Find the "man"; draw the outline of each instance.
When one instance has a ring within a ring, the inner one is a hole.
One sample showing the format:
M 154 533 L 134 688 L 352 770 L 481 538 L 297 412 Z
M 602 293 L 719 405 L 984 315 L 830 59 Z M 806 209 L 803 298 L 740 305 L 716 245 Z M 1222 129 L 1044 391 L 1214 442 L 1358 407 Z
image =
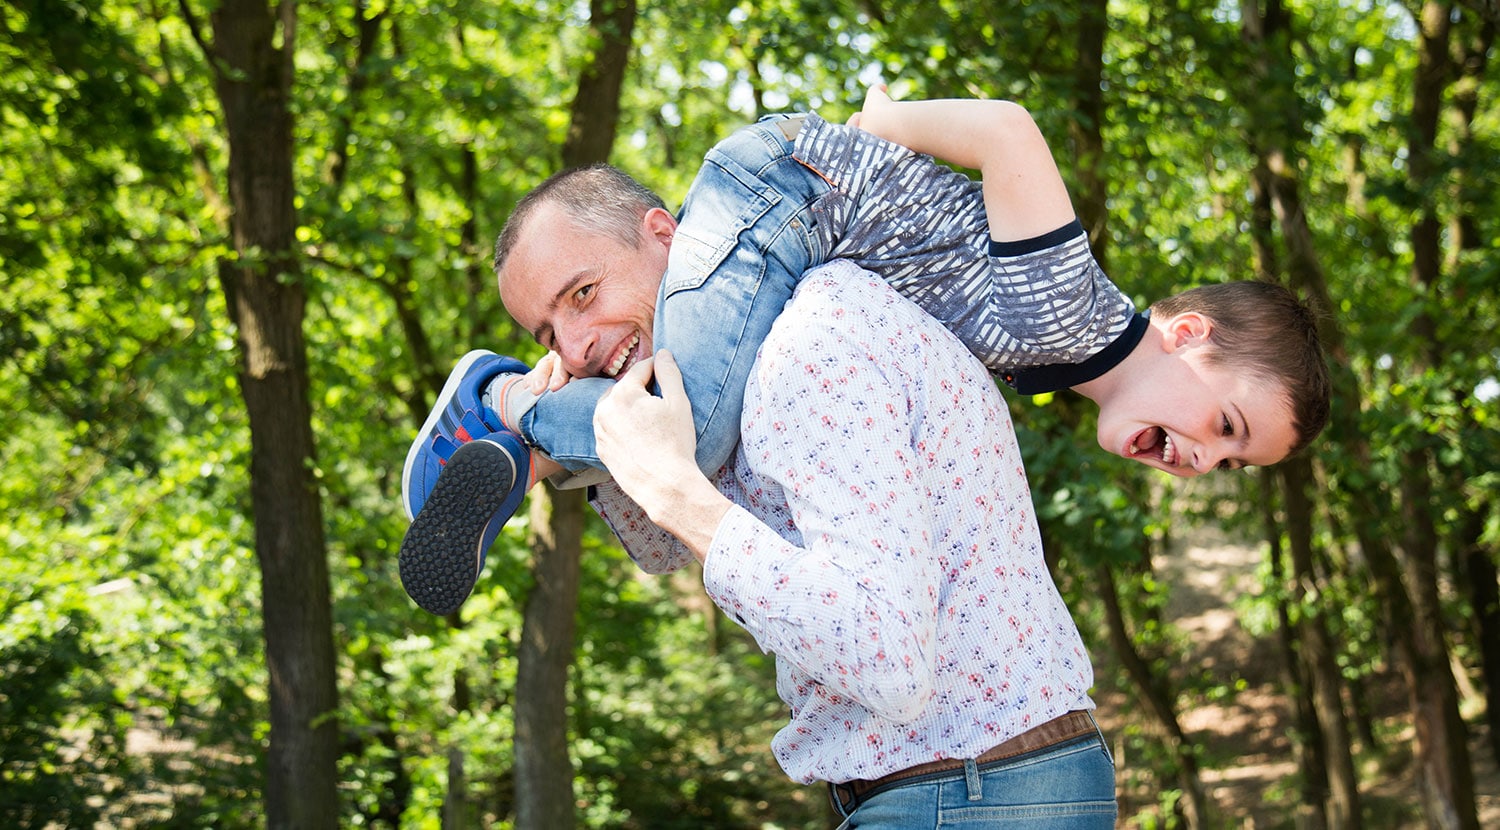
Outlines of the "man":
M 1019 821 L 1029 828 L 1114 827 L 1113 763 L 1089 713 L 1092 672 L 1082 641 L 1047 572 L 1027 484 L 1007 407 L 983 366 L 949 331 L 874 276 L 842 260 L 810 271 L 766 339 L 746 390 L 741 442 L 730 463 L 710 480 L 696 469 L 692 415 L 675 364 L 666 351 L 631 368 L 596 408 L 597 448 L 615 479 L 597 487 L 593 503 L 643 569 L 663 573 L 699 559 L 710 598 L 776 656 L 779 689 L 792 717 L 772 743 L 787 775 L 805 783 L 827 781 L 841 815 L 856 815 L 859 828 L 918 828 L 967 818 L 978 828 Z M 663 397 L 651 397 L 646 384 L 654 367 Z

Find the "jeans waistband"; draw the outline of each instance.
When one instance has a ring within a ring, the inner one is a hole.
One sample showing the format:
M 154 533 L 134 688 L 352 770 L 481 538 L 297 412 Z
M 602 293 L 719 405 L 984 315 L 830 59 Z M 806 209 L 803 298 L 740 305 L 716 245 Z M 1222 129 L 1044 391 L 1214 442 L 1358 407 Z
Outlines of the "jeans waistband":
M 1089 711 L 1078 710 L 1067 713 L 1002 742 L 974 759 L 979 769 L 1084 736 L 1097 733 L 1097 727 Z M 965 765 L 964 759 L 941 759 L 895 772 L 874 780 L 858 779 L 841 783 L 829 783 L 830 793 L 837 807 L 841 805 L 847 810 L 871 793 L 909 779 L 939 773 L 962 770 Z

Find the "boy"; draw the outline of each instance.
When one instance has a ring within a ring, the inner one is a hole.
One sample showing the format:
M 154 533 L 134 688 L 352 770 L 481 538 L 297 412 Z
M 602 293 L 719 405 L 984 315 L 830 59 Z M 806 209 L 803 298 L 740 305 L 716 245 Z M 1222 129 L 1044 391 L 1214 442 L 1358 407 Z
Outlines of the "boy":
M 1274 463 L 1309 442 L 1326 421 L 1327 374 L 1308 313 L 1284 291 L 1258 283 L 1195 289 L 1141 316 L 1094 262 L 1046 143 L 1023 108 L 997 101 L 894 101 L 875 88 L 853 127 L 832 126 L 813 115 L 762 121 L 735 134 L 709 153 L 676 222 L 653 194 L 609 167 L 559 173 L 519 203 L 497 244 L 496 271 L 507 310 L 557 357 L 524 381 L 525 365 L 485 353 L 470 353 L 455 369 L 407 457 L 402 498 L 413 521 L 399 555 L 403 584 L 419 605 L 436 614 L 451 613 L 466 598 L 482 567 L 484 553 L 536 477 L 600 470 L 590 425 L 594 405 L 616 376 L 657 348 L 671 348 L 682 368 L 697 430 L 697 460 L 706 475 L 718 469 L 735 449 L 743 385 L 759 344 L 805 270 L 840 257 L 875 272 L 956 333 L 987 366 L 1023 394 L 1072 387 L 1100 404 L 1099 441 L 1106 450 L 1182 476 L 1218 467 Z M 983 185 L 935 164 L 924 152 L 983 172 Z M 573 487 L 601 480 L 575 477 Z

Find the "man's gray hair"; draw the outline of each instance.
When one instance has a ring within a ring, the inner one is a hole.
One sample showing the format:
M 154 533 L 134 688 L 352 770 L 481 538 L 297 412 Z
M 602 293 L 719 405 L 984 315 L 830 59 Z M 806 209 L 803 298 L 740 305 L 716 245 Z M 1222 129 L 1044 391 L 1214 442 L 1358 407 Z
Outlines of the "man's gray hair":
M 666 208 L 659 196 L 624 172 L 610 165 L 600 163 L 561 171 L 548 178 L 520 200 L 508 219 L 496 242 L 493 269 L 498 275 L 522 230 L 538 207 L 549 203 L 558 205 L 578 228 L 609 237 L 633 248 L 639 247 L 641 219 L 651 208 Z

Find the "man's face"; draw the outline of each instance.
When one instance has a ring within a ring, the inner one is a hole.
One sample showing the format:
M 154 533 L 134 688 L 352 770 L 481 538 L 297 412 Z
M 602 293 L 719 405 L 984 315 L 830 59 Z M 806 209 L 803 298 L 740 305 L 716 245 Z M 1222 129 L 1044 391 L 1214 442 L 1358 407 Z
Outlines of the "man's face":
M 676 222 L 666 210 L 651 210 L 643 217 L 638 245 L 631 247 L 614 238 L 579 228 L 554 204 L 542 204 L 528 220 L 498 277 L 502 300 L 508 311 L 540 344 L 560 355 L 565 369 L 575 377 L 615 377 L 642 358 L 652 355 L 652 330 L 657 296 Z
M 1195 476 L 1216 469 L 1234 469 L 1249 465 L 1269 465 L 1286 458 L 1297 439 L 1284 391 L 1232 367 L 1211 365 L 1204 359 L 1206 348 L 1200 344 L 1166 354 L 1124 392 L 1100 407 L 1097 436 L 1102 449 L 1181 477 Z

